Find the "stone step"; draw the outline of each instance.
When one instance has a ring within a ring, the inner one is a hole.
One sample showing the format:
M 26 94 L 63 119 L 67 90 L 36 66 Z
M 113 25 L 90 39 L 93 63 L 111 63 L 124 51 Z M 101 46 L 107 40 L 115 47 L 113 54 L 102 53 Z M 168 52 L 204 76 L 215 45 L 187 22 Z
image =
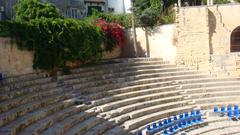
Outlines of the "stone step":
M 161 105 L 162 104 L 157 105 L 153 106 L 155 105 L 149 107 L 137 108 L 137 109 L 133 107 L 136 105 L 133 104 L 132 106 L 134 109 L 131 110 L 133 111 L 127 114 L 121 114 L 120 117 L 119 117 L 115 119 L 120 119 L 116 121 L 116 123 L 120 123 L 122 122 L 121 119 L 125 120 L 124 121 L 133 118 L 131 119 L 139 117 L 146 115 L 150 113 L 156 112 L 156 110 L 158 111 L 162 110 L 161 109 L 161 107 L 160 110 L 158 110 L 159 108 L 159 107 L 164 106 L 168 107 L 166 108 L 167 110 L 169 106 L 170 107 L 171 104 L 175 104 L 173 103 L 167 102 L 169 103 L 164 103 Z M 178 107 L 178 103 L 185 102 L 187 103 L 191 100 L 187 101 L 181 101 L 180 99 L 175 101 L 177 101 L 177 103 L 175 103 Z M 208 109 L 210 108 L 208 107 L 214 107 L 212 106 L 208 106 L 207 110 Z M 214 101 L 210 101 L 209 101 L 210 103 Z M 111 117 L 115 117 L 113 116 L 111 115 Z M 120 109 L 121 111 L 121 108 L 117 108 Z M 205 106 L 207 107 L 206 104 Z M 114 119 L 116 118 L 111 118 Z M 211 98 L 209 99 L 211 100 Z
M 111 69 L 115 67 L 119 67 L 134 66 L 148 65 L 159 64 L 169 64 L 169 62 L 168 61 L 164 61 L 160 60 L 161 61 L 155 60 L 153 61 L 148 61 L 128 62 L 124 61 L 126 62 L 113 62 L 109 64 L 109 63 L 102 64 L 91 66 L 83 66 L 79 68 L 73 69 L 70 71 L 73 73 L 87 72 L 91 71 L 105 69 L 109 69 L 107 68 Z
M 122 94 L 130 92 L 135 92 L 141 90 L 155 88 L 159 88 L 168 86 L 172 85 L 172 81 L 167 81 L 163 82 L 158 82 L 143 84 L 131 86 L 129 86 L 121 88 L 113 89 L 111 90 L 101 91 L 91 94 L 88 95 L 88 97 L 85 97 L 89 100 L 95 100 L 97 101 L 91 101 L 95 104 L 98 105 L 102 104 L 107 102 L 104 100 L 98 100 L 96 99 L 100 99 L 104 98 L 104 99 L 110 96 L 113 96 L 118 94 Z
M 204 74 L 197 74 L 191 75 L 193 74 L 171 76 L 163 77 L 157 77 L 141 79 L 135 78 L 131 78 L 129 79 L 125 78 L 121 78 L 115 82 L 114 83 L 113 79 L 111 84 L 100 84 L 100 81 L 98 85 L 99 86 L 92 87 L 88 89 L 81 89 L 82 93 L 82 95 L 88 95 L 92 93 L 100 92 L 109 90 L 114 89 L 122 88 L 130 86 L 143 85 L 143 84 L 152 83 L 168 81 L 173 80 L 187 79 L 194 78 L 203 78 L 208 76 L 209 75 L 202 73 Z M 74 89 L 79 89 L 75 87 L 74 87 Z M 109 81 L 111 81 L 110 79 Z
M 103 120 L 105 121 L 91 128 L 86 132 L 82 135 L 102 135 L 103 133 L 109 129 L 110 129 L 117 124 L 113 121 Z
M 58 80 L 61 81 L 63 81 L 71 79 L 84 77 L 89 76 L 99 76 L 104 75 L 117 73 L 130 72 L 135 72 L 139 71 L 143 72 L 145 69 L 145 71 L 149 70 L 150 71 L 156 69 L 157 69 L 162 72 L 172 71 L 177 70 L 186 70 L 186 68 L 180 67 L 176 67 L 176 65 L 164 64 L 152 64 L 154 65 L 149 65 L 131 66 L 127 66 L 111 68 L 97 69 L 93 71 L 89 71 L 85 72 L 76 73 L 68 75 L 58 76 Z
M 196 129 L 204 128 L 204 127 L 208 126 L 209 123 L 214 123 L 224 121 L 225 121 L 229 118 L 223 117 L 209 117 L 205 115 L 202 118 L 204 121 L 200 124 L 195 125 L 184 129 L 182 129 L 176 133 L 174 134 L 176 135 L 187 134 Z M 146 126 L 140 128 L 138 128 L 143 130 L 143 135 L 146 135 Z M 131 134 L 132 135 L 136 134 L 137 130 L 134 130 L 130 132 Z M 157 133 L 154 134 L 156 135 L 162 135 L 162 130 Z M 148 126 L 150 124 L 149 122 Z M 202 112 L 204 113 L 203 110 Z M 157 120 L 156 122 L 158 122 Z
M 238 91 L 234 90 L 223 90 L 225 91 L 221 91 L 205 92 L 201 93 L 187 94 L 189 97 L 189 98 L 194 99 L 201 99 L 214 97 L 213 98 L 215 97 L 228 96 L 239 96 L 240 98 L 240 91 L 236 90 Z
M 42 99 L 55 94 L 59 94 L 64 91 L 62 88 L 58 87 L 48 90 L 42 91 L 41 90 L 38 94 L 38 92 L 26 94 L 27 95 L 22 95 L 22 96 L 11 99 L 6 100 L 0 103 L 0 113 L 4 112 L 15 107 L 19 106 L 23 104 L 25 104 L 29 102 L 33 102 L 33 101 Z
M 121 83 L 135 80 L 144 79 L 152 78 L 165 77 L 173 77 L 179 75 L 177 76 L 183 75 L 187 76 L 188 75 L 200 74 L 199 72 L 195 71 L 179 71 L 177 72 L 171 72 L 157 73 L 145 74 L 133 75 L 127 76 L 116 78 L 107 79 L 92 81 L 84 83 L 79 82 L 81 83 L 75 82 L 76 83 L 72 84 L 74 89 L 80 89 L 94 87 L 103 85 L 105 86 L 111 84 Z M 206 73 L 201 73 L 204 74 L 206 75 Z
M 18 89 L 25 88 L 33 86 L 37 84 L 42 84 L 46 83 L 51 82 L 52 79 L 50 78 L 42 78 L 38 79 L 32 80 L 21 82 L 17 82 L 9 84 L 10 85 L 1 86 L 1 90 L 5 92 L 8 91 L 16 90 Z
M 205 104 L 187 105 L 187 103 L 184 107 L 201 108 L 203 110 L 207 110 L 211 109 L 211 111 L 213 107 L 216 106 L 226 105 L 227 106 L 229 104 L 235 104 L 240 103 L 240 99 L 236 101 L 236 99 L 234 102 L 230 100 L 228 101 L 222 102 L 224 103 L 219 103 L 216 101 L 217 102 L 211 101 L 209 103 Z M 125 126 L 125 124 L 129 125 L 129 123 L 135 124 L 138 123 L 140 123 L 138 124 L 142 126 L 132 126 L 134 127 L 136 127 L 130 130 L 134 130 L 140 128 L 138 127 L 145 126 L 147 125 L 145 124 L 151 123 L 155 121 L 157 121 L 160 119 L 157 119 L 149 121 L 147 120 L 149 120 L 148 115 L 143 115 L 142 117 L 138 117 L 138 118 L 125 121 L 120 127 Z M 172 116 L 176 114 L 181 114 L 179 113 L 173 113 L 170 111 L 168 116 L 162 117 L 162 119 L 167 117 Z M 163 112 L 171 110 L 173 108 L 168 109 L 164 110 Z M 149 116 L 153 115 L 154 114 L 158 114 L 156 113 L 151 113 L 153 114 L 149 114 Z M 148 121 L 148 122 L 140 122 L 143 120 Z M 179 109 L 182 108 L 182 107 L 178 107 L 175 109 Z M 126 131 L 127 130 L 129 129 L 125 127 Z M 234 99 L 232 98 L 234 97 L 230 98 L 228 99 Z M 161 113 L 162 111 L 158 112 Z M 182 113 L 185 111 L 180 112 Z
M 207 98 L 199 99 L 195 99 L 195 104 L 197 104 L 201 109 L 206 110 L 213 109 L 214 106 L 226 106 L 230 104 L 234 105 L 235 104 L 240 103 L 240 101 L 239 96 L 234 96 L 235 95 L 231 96 L 227 96 L 217 97 Z
M 136 103 L 147 101 L 155 99 L 167 97 L 172 96 L 178 95 L 183 91 L 179 90 L 175 90 L 177 91 L 171 91 L 159 93 L 149 94 L 141 96 L 135 97 L 128 99 L 124 99 L 113 102 L 109 101 L 112 103 L 105 104 L 99 107 L 101 110 L 103 112 L 111 110 L 113 110 L 120 107 L 125 106 Z
M 240 85 L 238 86 L 239 85 L 233 86 L 228 86 L 222 85 L 224 86 L 218 86 L 208 87 L 200 88 L 188 89 L 184 89 L 183 95 L 184 94 L 188 94 L 201 93 L 206 92 L 204 93 L 209 92 L 218 91 L 233 90 L 238 90 L 240 89 Z
M 63 83 L 66 85 L 70 85 L 78 83 L 83 83 L 93 81 L 107 79 L 119 78 L 124 77 L 140 75 L 147 74 L 160 73 L 164 74 L 171 73 L 179 71 L 179 72 L 183 71 L 187 71 L 187 69 L 180 68 L 176 68 L 158 69 L 153 68 L 155 69 L 143 69 L 132 71 L 134 70 L 119 71 L 115 72 L 111 72 L 108 70 L 105 71 L 107 72 L 103 74 L 91 75 L 85 75 L 85 73 L 81 73 L 80 75 L 84 75 L 83 76 L 72 78 L 66 79 L 68 80 L 63 80 Z M 90 72 L 96 74 L 97 70 L 96 72 Z M 76 73 L 75 75 L 77 75 Z
M 166 97 L 158 99 L 151 100 L 144 102 L 137 103 L 135 104 L 131 104 L 126 106 L 120 107 L 114 110 L 109 110 L 111 111 L 101 113 L 101 115 L 105 116 L 109 115 L 112 118 L 123 115 L 124 114 L 138 110 L 139 110 L 149 107 L 158 105 L 162 104 L 171 103 L 177 101 L 182 101 L 184 99 L 183 96 L 179 95 L 176 96 Z
M 166 92 L 172 91 L 177 88 L 175 87 L 177 86 L 166 86 L 164 87 L 148 89 L 145 89 L 137 91 L 130 92 L 121 94 L 117 94 L 109 97 L 103 98 L 97 101 L 94 102 L 99 105 L 99 104 L 103 104 L 106 103 L 104 104 L 111 103 L 108 105 L 100 107 L 103 108 L 105 111 L 104 107 L 105 108 L 108 106 L 114 105 L 119 103 L 114 103 L 115 101 L 117 102 L 121 100 L 121 101 L 125 99 L 129 99 L 130 100 L 132 98 L 138 99 L 136 98 L 139 97 L 141 98 L 146 95 L 148 95 L 152 94 L 150 95 L 159 94 L 161 91 L 163 95 L 164 94 L 167 94 L 162 92 L 164 92 L 168 91 Z M 178 90 L 177 93 L 179 92 Z M 171 92 L 170 94 L 172 94 Z M 123 103 L 122 101 L 121 103 Z
M 55 112 L 65 108 L 74 104 L 74 102 L 70 100 L 67 100 L 61 99 L 57 101 L 55 101 L 60 103 L 54 103 L 48 102 L 49 106 L 47 106 L 43 108 L 41 108 L 35 111 L 26 113 L 26 114 L 21 117 L 16 119 L 10 123 L 0 128 L 0 134 L 2 130 L 3 131 L 7 132 L 7 134 L 15 135 L 28 126 L 34 122 L 39 120 Z
M 29 112 L 31 112 L 41 107 L 46 107 L 48 104 L 55 103 L 61 100 L 71 97 L 72 95 L 71 93 L 65 94 L 61 93 L 61 94 L 51 96 L 47 98 L 45 98 L 39 101 L 36 101 L 21 105 L 17 107 L 5 112 L 0 114 L 0 126 L 2 126 L 20 117 Z
M 224 130 L 226 133 L 226 134 L 230 134 L 228 133 L 234 131 L 235 130 L 230 130 L 230 128 L 236 128 L 237 126 L 238 131 L 239 131 L 239 127 L 240 123 L 239 121 L 229 121 L 227 117 L 224 117 L 220 118 L 222 117 L 214 118 L 216 117 L 212 118 L 211 117 L 206 120 L 208 124 L 208 126 L 205 126 L 201 128 L 197 128 L 193 130 L 185 132 L 189 135 L 204 134 L 212 135 L 219 134 L 217 135 L 224 134 Z M 213 120 L 210 119 L 215 119 Z M 238 132 L 239 134 L 240 132 Z M 180 132 L 179 134 L 181 134 Z M 208 120 L 209 119 L 211 120 Z
M 79 123 L 70 129 L 66 132 L 65 131 L 64 135 L 82 135 L 87 131 L 99 123 L 103 123 L 104 121 L 104 119 L 100 117 L 94 116 L 93 116 L 88 119 L 80 123 Z
M 67 131 L 71 128 L 71 130 L 73 126 L 79 123 L 81 123 L 85 120 L 91 117 L 93 117 L 97 114 L 96 113 L 94 110 L 90 109 L 91 110 L 87 110 L 76 113 L 76 114 L 66 118 L 63 120 L 55 124 L 42 133 L 42 135 L 65 135 Z
M 213 86 L 227 86 L 238 85 L 240 81 L 216 81 L 212 82 L 207 82 L 203 83 L 205 82 L 201 83 L 203 82 L 199 83 L 194 83 L 194 86 L 193 83 L 189 84 L 185 84 L 181 86 L 181 89 L 185 89 L 196 88 L 201 88 Z
M 47 90 L 45 89 L 50 89 L 58 86 L 58 84 L 54 82 L 49 83 L 39 84 L 29 87 L 25 88 L 24 88 L 8 91 L 1 91 L 0 94 L 0 102 L 4 102 L 2 101 L 15 98 L 31 93 L 36 93 L 40 91 Z
M 109 135 L 116 134 L 123 135 L 132 130 L 147 124 L 153 121 L 167 117 L 177 114 L 192 110 L 196 106 L 186 106 L 182 107 L 169 109 L 162 111 L 143 116 L 138 118 L 129 120 L 125 122 L 121 125 L 120 126 L 120 128 L 124 128 L 124 131 L 126 131 L 122 133 L 118 133 L 120 131 L 118 130 L 119 126 L 117 126 L 112 129 L 107 131 L 104 135 Z M 119 131 L 118 132 L 114 132 L 117 131 Z
M 104 91 L 96 91 L 96 92 L 92 94 L 88 94 L 88 98 L 87 96 L 86 99 L 91 100 L 97 100 L 92 102 L 97 103 L 97 101 L 100 101 L 100 103 L 103 103 L 99 100 L 96 99 L 99 99 L 104 98 L 108 96 L 112 96 L 118 94 L 129 92 L 136 91 L 144 89 L 147 89 L 159 87 L 164 87 L 168 85 L 184 85 L 184 83 L 182 82 L 186 82 L 186 81 L 180 82 L 179 82 L 173 78 L 171 81 L 164 81 L 150 82 L 145 84 L 145 83 L 133 86 L 126 86 L 122 88 L 118 88 Z M 187 81 L 187 82 L 192 84 L 193 86 L 194 84 L 195 83 L 199 83 L 208 81 L 209 82 L 224 81 L 221 79 L 217 79 L 201 78 L 200 76 L 200 79 L 186 79 Z M 179 80 L 183 80 L 185 79 L 181 79 Z M 203 88 L 199 88 L 197 89 L 201 89 Z M 221 83 L 224 85 L 226 84 Z M 226 83 L 228 82 L 227 80 Z M 103 99 L 102 101 L 104 101 Z
M 57 112 L 52 114 L 53 115 L 48 116 L 45 118 L 32 124 L 28 127 L 23 130 L 19 135 L 35 134 L 39 134 L 46 130 L 50 127 L 57 123 L 58 122 L 63 120 L 68 117 L 69 117 L 74 114 L 85 110 L 87 108 L 86 105 L 75 105 L 61 110 Z
M 38 79 L 42 78 L 46 78 L 47 76 L 46 74 L 42 73 L 31 73 L 27 74 L 20 75 L 14 76 L 8 76 L 4 79 L 0 81 L 0 86 L 5 86 L 13 83 L 24 82 Z

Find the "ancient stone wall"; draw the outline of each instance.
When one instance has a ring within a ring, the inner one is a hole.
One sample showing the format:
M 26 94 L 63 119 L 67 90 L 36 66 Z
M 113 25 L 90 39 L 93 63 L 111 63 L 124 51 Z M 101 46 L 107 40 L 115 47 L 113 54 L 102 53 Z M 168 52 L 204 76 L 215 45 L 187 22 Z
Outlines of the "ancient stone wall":
M 192 7 L 178 8 L 177 13 L 177 19 L 176 24 L 177 30 L 177 52 L 176 63 L 180 65 L 185 65 L 192 68 L 197 69 L 201 69 L 208 70 L 214 76 L 240 76 L 239 67 L 240 69 L 239 60 L 239 53 L 230 53 L 230 44 L 231 34 L 234 29 L 240 25 L 240 4 L 231 4 L 229 5 L 220 5 L 206 6 Z
M 12 41 L 8 38 L 0 38 L 0 72 L 3 73 L 10 75 L 15 75 L 29 73 L 33 72 L 32 65 L 33 57 L 33 53 L 28 51 L 23 51 L 18 49 L 14 41 Z
M 205 62 L 209 60 L 209 35 L 208 12 L 208 8 L 206 7 L 200 7 L 196 8 L 194 7 L 191 7 L 187 8 L 179 8 L 179 9 L 177 13 L 176 26 L 177 46 L 177 52 L 176 63 L 180 65 L 185 65 L 190 67 L 194 69 L 198 69 L 207 68 L 208 66 L 209 65 Z

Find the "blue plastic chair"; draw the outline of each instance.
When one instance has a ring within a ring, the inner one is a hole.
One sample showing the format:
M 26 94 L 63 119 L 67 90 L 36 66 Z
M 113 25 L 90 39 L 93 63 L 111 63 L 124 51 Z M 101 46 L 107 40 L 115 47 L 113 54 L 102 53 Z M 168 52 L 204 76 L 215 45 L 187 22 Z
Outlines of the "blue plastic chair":
M 179 116 L 180 119 L 183 119 L 184 117 L 183 113 L 182 115 L 181 113 Z
M 234 105 L 234 110 L 239 110 L 239 106 L 238 105 Z
M 200 115 L 197 119 L 197 123 L 199 123 L 203 122 L 202 117 Z
M 175 131 L 173 127 L 170 127 L 169 129 L 170 133 L 174 133 Z
M 186 118 L 190 117 L 189 116 L 188 112 L 185 112 L 184 117 Z
M 228 117 L 232 118 L 233 116 L 232 111 L 230 109 L 227 113 Z
M 158 123 L 158 127 L 163 127 L 163 125 L 162 121 L 159 121 Z
M 170 124 L 172 122 L 172 118 L 170 116 L 168 119 L 168 123 Z
M 195 111 L 191 111 L 191 116 L 194 116 L 195 115 Z
M 141 130 L 138 130 L 137 135 L 143 135 Z
M 153 130 L 152 129 L 150 125 L 147 125 L 147 130 L 149 131 Z
M 177 121 L 178 119 L 176 115 L 175 115 L 173 119 L 175 120 L 173 121 Z
M 195 118 L 193 118 L 192 121 L 193 123 L 197 123 L 197 119 Z
M 176 126 L 175 124 L 174 129 L 176 131 L 179 129 L 177 124 Z
M 200 116 L 201 115 L 201 111 L 199 110 L 197 110 L 196 113 L 197 116 Z
M 181 128 L 183 127 L 181 122 L 178 122 L 178 127 Z
M 190 127 L 192 125 L 192 121 L 189 119 L 188 119 L 187 123 Z
M 224 113 L 226 112 L 226 109 L 223 105 L 221 108 L 221 112 Z
M 235 117 L 239 117 L 239 110 L 234 110 L 234 115 Z
M 230 105 L 227 106 L 227 111 L 231 111 L 232 110 L 232 106 Z
M 165 118 L 163 124 L 166 125 L 168 125 L 168 120 L 166 119 Z
M 158 128 L 156 123 L 153 123 L 152 127 L 154 128 L 152 129 L 157 129 Z
M 187 122 L 184 120 L 182 123 L 182 127 L 186 127 L 187 126 Z
M 214 113 L 218 113 L 219 112 L 218 107 L 214 107 Z
M 164 135 L 168 135 L 168 131 L 165 129 L 163 132 Z

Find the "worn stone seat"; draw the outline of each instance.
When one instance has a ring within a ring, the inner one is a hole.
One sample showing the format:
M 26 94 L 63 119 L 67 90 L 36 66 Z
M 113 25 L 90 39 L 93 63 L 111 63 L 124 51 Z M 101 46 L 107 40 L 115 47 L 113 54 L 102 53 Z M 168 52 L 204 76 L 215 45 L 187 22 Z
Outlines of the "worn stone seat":
M 55 135 L 71 135 L 75 134 L 84 135 L 122 135 L 134 133 L 140 128 L 145 129 L 147 124 L 152 123 L 164 118 L 191 110 L 195 108 L 200 108 L 205 110 L 210 109 L 215 106 L 219 106 L 233 103 L 232 99 L 240 97 L 238 90 L 240 87 L 239 78 L 212 78 L 207 72 L 201 71 L 195 71 L 182 67 L 177 67 L 167 62 L 162 61 L 162 59 L 119 59 L 99 65 L 74 69 L 70 75 L 58 75 L 55 80 L 45 76 L 27 75 L 18 79 L 10 79 L 0 86 L 2 88 L 0 92 L 0 134 L 23 135 L 34 134 Z M 240 100 L 234 100 L 234 103 L 240 103 Z

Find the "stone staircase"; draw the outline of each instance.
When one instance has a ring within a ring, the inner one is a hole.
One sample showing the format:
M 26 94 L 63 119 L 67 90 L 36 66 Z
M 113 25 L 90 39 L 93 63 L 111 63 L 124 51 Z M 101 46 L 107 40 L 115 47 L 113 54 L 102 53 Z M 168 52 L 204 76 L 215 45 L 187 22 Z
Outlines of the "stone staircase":
M 138 58 L 134 59 L 120 59 L 107 61 L 102 64 L 95 66 L 84 67 L 72 70 L 70 75 L 59 75 L 55 80 L 43 74 L 31 74 L 7 78 L 0 82 L 0 135 L 35 135 L 39 134 L 48 135 L 118 135 L 135 134 L 138 129 L 144 129 L 146 125 L 157 121 L 167 117 L 197 108 L 205 110 L 211 109 L 215 106 L 240 103 L 240 83 L 239 78 L 223 78 L 219 79 L 210 77 L 206 71 L 191 71 L 186 68 L 173 65 L 158 58 Z

